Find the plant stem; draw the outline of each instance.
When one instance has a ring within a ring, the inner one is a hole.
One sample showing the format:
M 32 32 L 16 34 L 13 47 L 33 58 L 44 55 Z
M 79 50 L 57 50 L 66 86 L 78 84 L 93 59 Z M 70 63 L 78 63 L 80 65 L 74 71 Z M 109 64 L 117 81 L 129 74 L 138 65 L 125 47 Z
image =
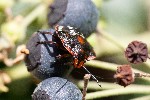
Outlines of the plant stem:
M 129 100 L 149 100 L 150 99 L 150 95 L 145 96 L 139 97 L 132 99 Z
M 150 74 L 146 73 L 134 73 L 135 75 L 135 77 L 150 77 Z
M 88 87 L 88 90 L 95 90 L 93 91 L 100 90 L 112 89 L 117 88 L 121 88 L 121 86 L 117 84 L 113 83 L 104 82 L 100 82 L 101 85 L 102 83 L 102 88 L 101 88 L 97 85 L 98 84 L 94 82 L 96 81 L 89 81 L 88 85 L 87 89 Z M 77 86 L 81 89 L 84 87 L 83 82 L 84 81 L 78 81 L 77 84 Z
M 99 68 L 107 70 L 114 71 L 116 70 L 117 66 L 120 66 L 118 64 L 106 62 L 95 60 L 90 60 L 92 61 L 87 61 L 85 65 L 87 65 L 91 66 L 95 68 Z
M 44 12 L 46 11 L 46 6 L 47 5 L 41 4 L 38 6 L 26 17 L 25 18 L 23 21 L 22 25 L 26 28 L 29 24 L 39 16 Z
M 87 65 L 91 66 L 95 68 L 99 68 L 111 71 L 116 71 L 118 66 L 120 65 L 117 64 L 106 62 L 96 60 L 92 60 L 88 62 L 86 62 L 86 66 Z M 145 73 L 145 72 L 132 68 L 135 73 Z M 150 78 L 141 78 L 143 79 L 150 82 Z
M 88 86 L 88 90 L 95 90 L 93 91 L 100 90 L 104 90 L 102 91 L 106 90 L 111 89 L 115 89 L 119 88 L 118 89 L 120 88 L 123 89 L 121 88 L 125 89 L 123 87 L 115 83 L 101 82 L 102 86 L 102 88 L 98 88 L 100 87 L 97 85 L 98 84 L 93 81 L 89 81 Z M 127 87 L 125 88 L 131 88 L 131 87 L 133 88 L 140 87 L 138 88 L 142 87 L 140 88 L 145 87 L 150 88 L 150 86 L 149 85 L 145 86 L 147 85 L 140 85 L 132 84 Z M 78 81 L 77 84 L 77 85 L 81 90 L 83 87 L 83 81 Z
M 26 66 L 24 64 L 20 64 L 16 66 L 16 64 L 14 67 L 10 67 L 5 70 L 6 73 L 11 77 L 12 81 L 18 80 L 24 78 L 25 78 L 30 76 L 29 72 L 27 70 Z
M 116 39 L 108 33 L 104 31 L 102 31 L 104 30 L 99 28 L 98 27 L 97 32 L 101 34 L 102 36 L 103 37 L 109 41 L 117 46 L 122 50 L 124 50 L 125 46 L 124 48 L 122 43 L 121 45 L 121 42 Z
M 88 100 L 91 99 L 89 100 L 93 99 L 96 99 L 106 97 L 119 95 L 132 94 L 142 94 L 140 93 L 145 94 L 149 94 L 150 92 L 150 87 L 145 87 L 147 86 L 143 87 L 138 87 L 137 85 L 135 89 L 135 87 L 130 87 L 115 89 L 107 90 L 103 91 L 99 91 L 91 93 L 89 93 L 86 95 L 86 99 Z

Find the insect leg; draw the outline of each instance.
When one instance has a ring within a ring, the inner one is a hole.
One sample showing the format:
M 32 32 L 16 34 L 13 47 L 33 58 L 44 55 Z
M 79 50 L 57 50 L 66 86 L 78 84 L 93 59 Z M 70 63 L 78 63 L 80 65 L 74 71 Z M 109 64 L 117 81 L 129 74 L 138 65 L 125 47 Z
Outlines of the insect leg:
M 37 42 L 37 44 L 58 44 L 56 42 L 52 41 L 41 41 Z

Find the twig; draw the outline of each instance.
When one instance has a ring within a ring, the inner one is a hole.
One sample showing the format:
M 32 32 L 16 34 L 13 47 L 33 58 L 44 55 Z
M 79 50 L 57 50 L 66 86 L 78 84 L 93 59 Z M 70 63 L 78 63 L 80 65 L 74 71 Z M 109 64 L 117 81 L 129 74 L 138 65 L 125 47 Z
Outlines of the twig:
M 101 61 L 96 60 L 92 60 L 88 62 L 86 62 L 86 65 L 91 66 L 97 68 L 99 68 L 111 71 L 116 71 L 117 67 L 118 66 L 120 65 L 113 63 L 112 63 Z M 133 68 L 133 72 L 140 73 L 146 73 L 144 72 Z M 150 78 L 143 77 L 142 79 L 143 79 L 150 82 Z
M 91 76 L 91 74 L 85 74 L 84 79 L 84 85 L 83 90 L 82 94 L 83 92 L 83 96 L 82 100 L 85 100 L 86 93 L 87 91 L 87 87 L 89 80 Z
M 135 77 L 150 77 L 150 74 L 148 73 L 134 73 L 135 75 Z
M 125 89 L 123 87 L 115 83 L 101 82 L 102 85 L 103 83 L 103 88 L 99 88 L 99 86 L 97 85 L 98 84 L 93 81 L 89 81 L 88 84 L 88 90 L 93 91 L 102 91 L 103 90 L 104 91 L 105 90 L 118 89 L 116 88 L 121 89 L 119 88 L 123 89 L 121 88 Z M 145 87 L 150 88 L 150 86 L 148 85 L 142 85 L 132 84 L 127 87 L 125 88 L 137 88 L 135 87 L 141 88 Z M 80 89 L 82 89 L 84 85 L 83 86 L 83 81 L 79 81 L 78 80 L 77 85 Z
M 16 54 L 16 58 L 13 59 L 9 58 L 8 57 L 8 53 L 5 49 L 1 54 L 0 52 L 0 60 L 4 62 L 7 66 L 12 66 L 18 63 L 23 60 L 24 60 L 26 54 L 29 54 L 29 50 L 25 48 L 27 47 L 25 45 L 21 45 L 17 47 Z

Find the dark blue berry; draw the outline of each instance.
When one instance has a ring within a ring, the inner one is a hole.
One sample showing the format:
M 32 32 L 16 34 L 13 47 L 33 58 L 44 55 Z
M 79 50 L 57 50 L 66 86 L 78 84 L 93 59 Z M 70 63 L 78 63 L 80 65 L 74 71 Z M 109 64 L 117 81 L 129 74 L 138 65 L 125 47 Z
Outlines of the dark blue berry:
M 72 60 L 72 57 L 67 57 L 62 59 L 57 56 L 62 55 L 68 53 L 68 52 L 59 47 L 55 43 L 58 43 L 59 40 L 53 37 L 53 35 L 49 34 L 41 34 L 41 32 L 47 32 L 52 33 L 56 32 L 52 29 L 49 30 L 39 31 L 33 34 L 28 42 L 26 46 L 30 53 L 26 56 L 25 61 L 28 71 L 30 72 L 36 77 L 41 80 L 51 77 L 52 77 L 56 76 L 63 77 L 68 73 L 71 68 L 72 70 L 72 66 L 68 64 L 68 66 L 66 63 Z M 42 41 L 50 41 L 55 42 L 53 43 L 45 43 L 43 44 L 37 43 Z
M 35 100 L 82 100 L 82 94 L 80 90 L 71 82 L 66 79 L 61 78 L 57 77 L 51 77 L 53 78 L 49 78 L 43 81 L 39 84 L 38 85 L 34 91 L 32 95 L 32 99 Z
M 84 34 L 85 37 L 87 37 L 93 32 L 97 29 L 96 28 L 99 16 L 98 11 L 96 7 L 91 0 L 54 0 L 54 2 L 50 7 L 50 11 L 48 15 L 49 26 L 52 27 L 54 27 L 56 25 L 68 26 L 68 25 L 73 27 L 79 29 L 80 32 Z

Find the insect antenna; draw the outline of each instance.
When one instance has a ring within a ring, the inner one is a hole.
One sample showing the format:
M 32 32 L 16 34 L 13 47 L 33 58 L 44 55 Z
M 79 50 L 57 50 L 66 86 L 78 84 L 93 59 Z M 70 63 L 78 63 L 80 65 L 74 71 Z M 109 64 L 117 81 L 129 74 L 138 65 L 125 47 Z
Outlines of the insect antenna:
M 98 80 L 85 66 L 82 67 L 89 73 L 87 74 L 91 74 L 92 78 L 96 81 L 99 86 L 101 87 L 101 86 Z

